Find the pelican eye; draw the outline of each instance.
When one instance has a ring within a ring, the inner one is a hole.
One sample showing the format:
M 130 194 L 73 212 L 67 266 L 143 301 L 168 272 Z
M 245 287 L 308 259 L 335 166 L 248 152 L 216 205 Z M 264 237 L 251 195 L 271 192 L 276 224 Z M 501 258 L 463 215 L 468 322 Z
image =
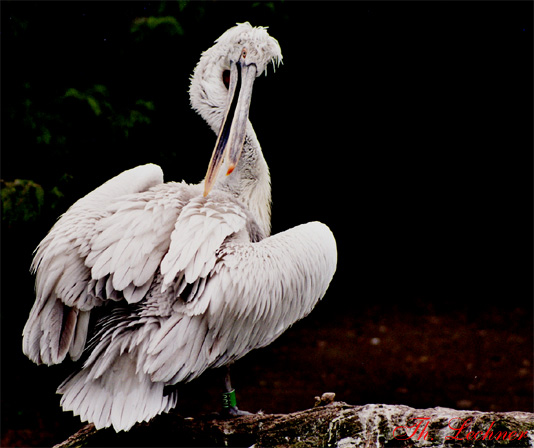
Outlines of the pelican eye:
M 226 89 L 229 89 L 230 77 L 230 71 L 228 70 L 224 70 L 222 75 L 222 79 Z

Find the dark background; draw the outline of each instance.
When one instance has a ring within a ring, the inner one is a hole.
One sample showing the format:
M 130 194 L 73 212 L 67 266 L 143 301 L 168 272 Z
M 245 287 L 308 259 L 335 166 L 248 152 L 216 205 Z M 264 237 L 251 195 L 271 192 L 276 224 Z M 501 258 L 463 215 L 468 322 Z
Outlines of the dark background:
M 271 170 L 273 197 L 273 234 L 312 219 L 327 223 L 338 239 L 338 271 L 327 294 L 315 311 L 269 347 L 250 354 L 234 366 L 234 379 L 240 407 L 251 411 L 290 412 L 312 406 L 314 396 L 330 390 L 349 404 L 400 403 L 415 407 L 441 406 L 496 411 L 533 411 L 532 208 L 532 53 L 532 2 L 419 2 L 411 3 L 295 2 L 2 2 L 2 71 L 2 446 L 39 446 L 60 442 L 81 426 L 78 419 L 60 411 L 56 387 L 73 368 L 70 364 L 47 368 L 35 366 L 21 354 L 21 331 L 33 303 L 32 251 L 57 219 L 73 202 L 119 172 L 146 162 L 161 164 L 167 180 L 198 182 L 203 178 L 216 137 L 188 105 L 189 78 L 201 52 L 237 21 L 270 27 L 268 32 L 280 42 L 285 64 L 256 81 L 250 116 Z M 177 411 L 187 416 L 219 408 L 219 372 L 212 372 L 182 389 Z M 151 445 L 171 443 L 163 438 Z

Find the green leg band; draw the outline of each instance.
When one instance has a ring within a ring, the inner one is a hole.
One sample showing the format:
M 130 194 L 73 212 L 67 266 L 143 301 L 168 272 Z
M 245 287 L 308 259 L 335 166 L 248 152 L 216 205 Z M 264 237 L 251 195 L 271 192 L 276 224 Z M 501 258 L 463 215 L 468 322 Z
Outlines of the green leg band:
M 223 393 L 223 408 L 226 409 L 237 406 L 236 396 L 235 392 L 235 388 L 233 390 L 229 392 Z

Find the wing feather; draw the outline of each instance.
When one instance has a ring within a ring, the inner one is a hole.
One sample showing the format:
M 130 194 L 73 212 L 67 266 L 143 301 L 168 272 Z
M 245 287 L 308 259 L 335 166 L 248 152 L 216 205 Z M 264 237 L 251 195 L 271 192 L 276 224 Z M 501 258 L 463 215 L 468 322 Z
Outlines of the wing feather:
M 228 244 L 221 252 L 221 268 L 211 280 L 210 285 L 214 294 L 226 284 L 228 284 L 217 307 L 210 307 L 210 326 L 220 321 L 232 322 L 232 314 L 243 323 L 239 328 L 229 325 L 224 330 L 246 343 L 246 351 L 269 344 L 291 325 L 306 316 L 324 295 L 336 269 L 337 259 L 337 251 L 334 236 L 324 224 L 314 222 L 299 226 L 256 243 L 247 243 Z M 224 282 L 217 279 L 227 276 L 231 279 Z M 243 356 L 236 349 L 234 356 Z
M 87 330 L 87 315 L 78 313 L 77 309 L 87 312 L 92 308 L 102 303 L 103 298 L 93 292 L 88 286 L 98 284 L 92 281 L 91 272 L 86 263 L 87 257 L 91 257 L 91 242 L 98 233 L 98 223 L 109 216 L 108 205 L 120 196 L 141 192 L 163 182 L 162 170 L 158 166 L 149 164 L 126 171 L 115 177 L 76 202 L 57 222 L 37 247 L 31 270 L 36 273 L 36 301 L 23 331 L 23 352 L 36 363 L 52 364 L 61 362 L 70 348 L 74 357 L 79 356 L 81 343 L 87 336 L 80 333 Z M 76 310 L 71 313 L 63 309 L 65 305 Z M 80 324 L 80 315 L 83 320 Z
M 335 240 L 330 230 L 323 224 L 315 222 L 299 226 L 256 243 L 228 240 L 217 252 L 218 261 L 203 289 L 201 296 L 196 298 L 197 303 L 208 303 L 204 313 L 194 315 L 176 314 L 170 317 L 155 334 L 147 350 L 147 355 L 143 370 L 152 377 L 152 381 L 172 383 L 193 379 L 209 367 L 218 367 L 243 356 L 251 350 L 268 345 L 291 325 L 308 314 L 324 295 L 336 269 L 337 253 Z
M 64 394 L 62 406 L 101 426 L 113 425 L 117 429 L 127 429 L 136 421 L 145 420 L 174 406 L 177 395 L 163 395 L 163 386 L 193 380 L 210 367 L 218 367 L 238 359 L 253 349 L 269 344 L 292 324 L 308 314 L 325 292 L 335 272 L 337 257 L 335 241 L 328 227 L 319 223 L 309 223 L 257 242 L 250 232 L 254 227 L 251 218 L 242 206 L 227 195 L 217 193 L 205 198 L 197 194 L 189 196 L 174 222 L 166 243 L 159 243 L 167 251 L 160 260 L 159 271 L 154 273 L 150 267 L 152 258 L 128 257 L 126 269 L 112 257 L 116 264 L 105 282 L 93 277 L 95 291 L 106 289 L 107 294 L 115 292 L 112 282 L 122 282 L 134 269 L 149 270 L 150 285 L 142 303 L 133 304 L 139 288 L 132 279 L 121 292 L 129 303 L 119 304 L 101 323 L 91 352 L 81 372 L 66 381 L 57 392 Z M 124 258 L 128 253 L 127 245 L 120 241 L 124 235 L 141 237 L 143 227 L 132 228 L 126 225 L 110 243 Z M 154 223 L 168 224 L 158 211 L 159 205 L 151 199 L 143 209 L 127 205 L 116 208 L 122 210 L 150 212 Z M 113 396 L 109 402 L 101 398 L 104 392 Z M 92 258 L 95 267 L 100 255 Z M 96 411 L 105 407 L 104 416 Z
M 171 236 L 171 242 L 168 252 L 163 259 L 161 265 L 161 273 L 163 277 L 162 291 L 166 290 L 175 280 L 176 276 L 182 271 L 185 275 L 185 281 L 190 285 L 200 277 L 205 277 L 213 268 L 216 262 L 216 252 L 227 237 L 245 228 L 247 224 L 247 216 L 241 204 L 232 200 L 229 196 L 216 192 L 207 197 L 199 196 L 192 199 L 183 209 L 176 223 Z
M 74 360 L 79 359 L 85 346 L 91 309 L 109 300 L 121 301 L 97 326 L 97 333 L 90 344 L 91 350 L 80 372 L 66 380 L 57 392 L 64 394 L 61 405 L 100 427 L 112 425 L 117 429 L 128 429 L 137 421 L 145 420 L 174 406 L 177 394 L 163 394 L 164 386 L 194 379 L 210 367 L 218 367 L 240 358 L 251 350 L 269 344 L 296 321 L 306 316 L 324 295 L 336 269 L 337 255 L 335 240 L 328 227 L 320 223 L 307 223 L 266 239 L 249 211 L 236 199 L 221 191 L 214 191 L 206 197 L 201 195 L 201 187 L 174 183 L 162 184 L 161 168 L 148 165 L 124 172 L 77 202 L 64 214 L 38 247 L 32 268 L 36 273 L 36 301 L 24 330 L 24 352 L 37 363 L 60 363 L 68 352 Z

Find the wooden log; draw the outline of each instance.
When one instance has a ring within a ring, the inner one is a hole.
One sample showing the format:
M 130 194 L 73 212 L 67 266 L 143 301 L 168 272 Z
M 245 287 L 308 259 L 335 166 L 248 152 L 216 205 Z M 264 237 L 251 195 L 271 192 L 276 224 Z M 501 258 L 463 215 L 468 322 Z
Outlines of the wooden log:
M 229 419 L 223 419 L 206 416 L 195 418 L 185 418 L 172 414 L 163 415 L 146 424 L 138 424 L 128 433 L 115 433 L 111 429 L 96 431 L 93 425 L 88 425 L 55 448 L 72 448 L 85 445 L 132 446 L 164 446 L 169 443 L 175 446 L 214 446 L 298 448 L 313 447 L 365 448 L 392 447 L 502 447 L 534 447 L 534 414 L 525 412 L 495 412 L 463 411 L 439 407 L 427 409 L 416 409 L 402 405 L 370 404 L 363 406 L 354 406 L 341 402 L 332 402 L 333 394 L 325 395 L 319 399 L 314 408 L 289 414 L 257 414 Z

